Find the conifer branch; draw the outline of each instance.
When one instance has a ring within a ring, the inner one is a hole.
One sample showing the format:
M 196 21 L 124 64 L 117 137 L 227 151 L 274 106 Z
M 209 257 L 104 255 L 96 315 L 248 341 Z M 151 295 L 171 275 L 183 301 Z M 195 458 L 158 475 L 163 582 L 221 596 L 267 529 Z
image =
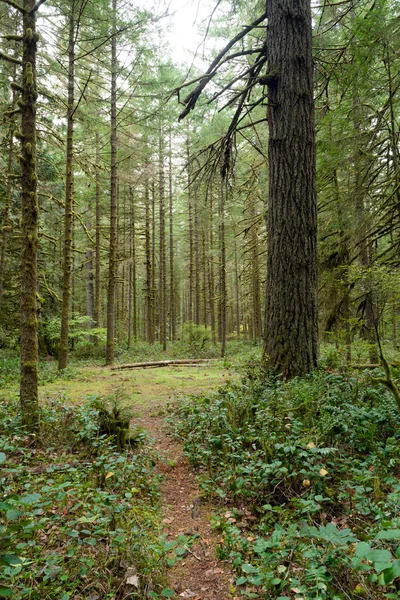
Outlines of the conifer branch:
M 26 13 L 25 9 L 21 6 L 12 0 L 3 0 L 4 3 L 8 4 L 8 5 L 24 14 Z
M 13 57 L 10 56 L 2 52 L 0 52 L 0 59 L 6 60 L 6 61 L 17 65 L 22 66 L 22 61 Z

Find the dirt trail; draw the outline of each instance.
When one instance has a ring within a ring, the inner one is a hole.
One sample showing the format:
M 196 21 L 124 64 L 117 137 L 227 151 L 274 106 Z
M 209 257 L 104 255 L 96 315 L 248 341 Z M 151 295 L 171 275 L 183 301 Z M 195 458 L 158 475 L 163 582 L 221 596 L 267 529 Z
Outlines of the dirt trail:
M 227 563 L 220 561 L 216 558 L 216 547 L 218 543 L 218 535 L 212 530 L 210 522 L 210 506 L 202 500 L 196 479 L 184 454 L 181 445 L 168 436 L 163 418 L 155 414 L 158 407 L 151 405 L 151 415 L 143 408 L 135 419 L 149 432 L 155 441 L 155 447 L 162 457 L 157 468 L 164 478 L 161 489 L 164 517 L 163 522 L 168 539 L 173 540 L 182 534 L 189 535 L 199 534 L 199 536 L 183 560 L 169 570 L 170 587 L 175 590 L 178 597 L 195 600 L 227 600 L 231 597 L 229 591 L 232 574 Z

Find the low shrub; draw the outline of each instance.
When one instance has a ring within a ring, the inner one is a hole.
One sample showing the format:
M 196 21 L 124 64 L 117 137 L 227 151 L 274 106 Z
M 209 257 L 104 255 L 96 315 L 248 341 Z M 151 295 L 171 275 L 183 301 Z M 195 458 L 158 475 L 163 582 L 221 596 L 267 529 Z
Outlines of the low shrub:
M 367 375 L 318 372 L 285 382 L 253 366 L 246 370 L 240 383 L 227 385 L 215 395 L 190 400 L 175 409 L 173 420 L 176 432 L 183 440 L 188 457 L 197 469 L 204 493 L 209 495 L 222 506 L 214 522 L 222 534 L 219 556 L 231 560 L 237 572 L 235 595 L 252 598 L 295 599 L 397 598 L 400 579 L 400 518 L 398 513 L 400 458 L 400 416 L 392 396 L 381 386 L 371 387 Z

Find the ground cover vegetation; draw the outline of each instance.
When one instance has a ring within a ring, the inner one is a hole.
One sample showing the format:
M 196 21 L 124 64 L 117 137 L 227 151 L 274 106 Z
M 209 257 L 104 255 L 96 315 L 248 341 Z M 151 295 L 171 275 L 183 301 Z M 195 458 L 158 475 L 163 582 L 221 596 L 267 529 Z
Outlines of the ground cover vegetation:
M 394 397 L 382 385 L 372 386 L 370 374 L 329 369 L 285 382 L 253 365 L 247 369 L 240 383 L 231 383 L 212 396 L 207 395 L 182 403 L 173 413 L 172 422 L 199 477 L 204 492 L 219 506 L 213 524 L 221 533 L 219 556 L 232 562 L 237 573 L 232 594 L 237 597 L 287 599 L 398 598 L 398 584 L 400 572 L 399 483 L 399 411 Z
M 256 0 L 216 0 L 201 26 L 204 41 L 202 59 L 194 58 L 189 67 L 175 62 L 165 36 L 170 3 L 115 0 L 0 0 L 0 304 L 1 532 L 0 596 L 36 598 L 168 597 L 174 594 L 164 583 L 164 565 L 184 555 L 177 542 L 170 545 L 159 536 L 158 488 L 151 445 L 143 432 L 131 433 L 126 408 L 143 400 L 167 402 L 170 395 L 213 388 L 223 379 L 235 379 L 236 363 L 252 362 L 240 383 L 229 384 L 214 397 L 203 397 L 178 408 L 178 430 L 205 489 L 225 507 L 215 520 L 223 535 L 220 553 L 238 572 L 232 595 L 284 598 L 393 598 L 399 596 L 398 404 L 399 239 L 400 173 L 399 136 L 399 0 Z M 221 358 L 203 371 L 168 369 L 163 374 L 105 374 L 102 364 L 160 361 L 169 358 Z

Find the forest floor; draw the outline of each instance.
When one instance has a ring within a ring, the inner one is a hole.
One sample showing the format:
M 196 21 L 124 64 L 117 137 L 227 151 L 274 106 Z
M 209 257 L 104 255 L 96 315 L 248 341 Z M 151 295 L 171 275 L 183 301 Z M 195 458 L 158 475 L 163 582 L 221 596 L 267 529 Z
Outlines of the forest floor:
M 167 405 L 183 395 L 196 395 L 216 389 L 229 379 L 237 378 L 236 372 L 223 368 L 222 362 L 191 367 L 169 367 L 158 369 L 143 369 L 132 371 L 113 371 L 104 367 L 82 367 L 73 379 L 55 381 L 47 384 L 41 388 L 41 400 L 49 400 L 56 397 L 64 397 L 70 401 L 79 403 L 96 394 L 106 396 L 117 393 L 133 410 L 133 423 L 141 426 L 150 436 L 151 443 L 159 457 L 157 469 L 162 476 L 161 495 L 163 533 L 170 542 L 182 535 L 194 538 L 194 543 L 188 548 L 183 560 L 170 568 L 168 575 L 170 587 L 175 591 L 176 597 L 198 600 L 226 600 L 231 597 L 229 593 L 231 574 L 228 564 L 218 560 L 215 553 L 220 538 L 211 525 L 211 505 L 203 500 L 196 478 L 183 452 L 182 446 L 168 435 L 168 427 L 164 419 Z

